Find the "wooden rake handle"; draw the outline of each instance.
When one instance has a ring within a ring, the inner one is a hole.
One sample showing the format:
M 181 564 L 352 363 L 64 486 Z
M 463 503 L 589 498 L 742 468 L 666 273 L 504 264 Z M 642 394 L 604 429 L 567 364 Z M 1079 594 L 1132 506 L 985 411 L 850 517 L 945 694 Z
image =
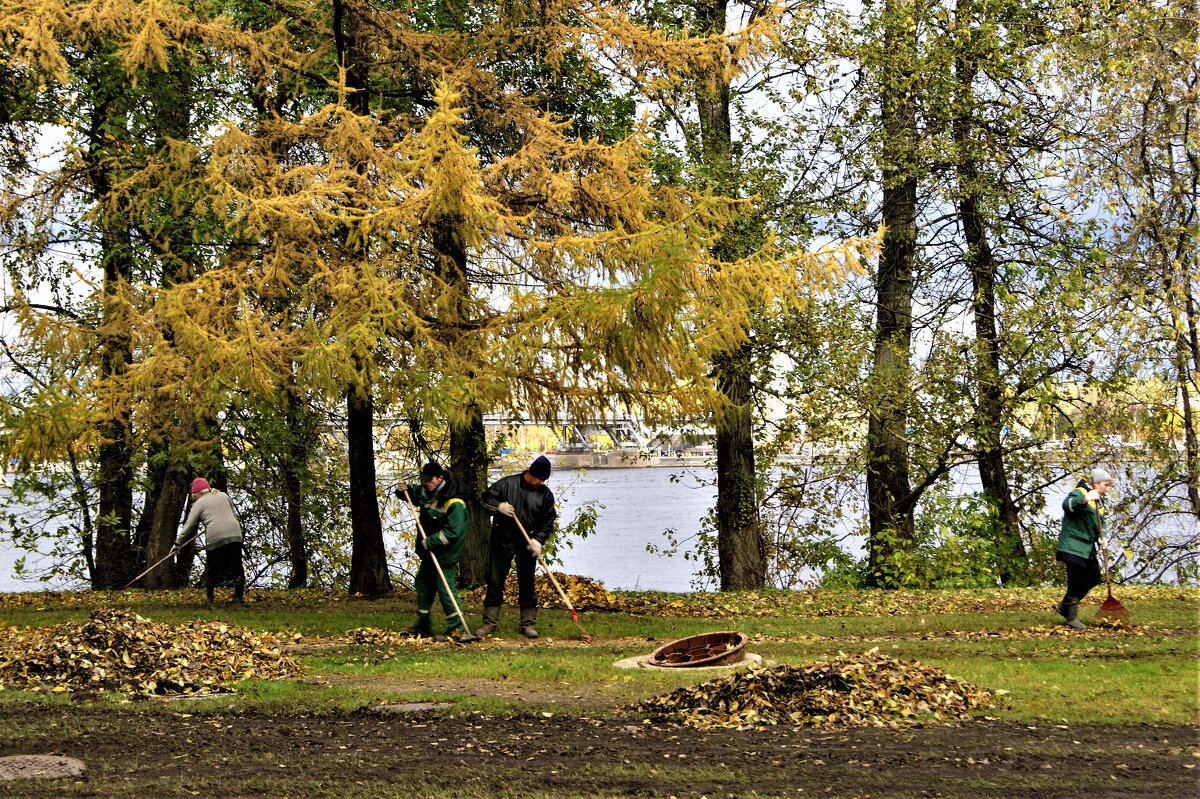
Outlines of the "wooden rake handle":
M 183 547 L 191 543 L 199 534 L 199 529 L 194 534 L 181 544 L 173 545 L 167 555 L 157 561 L 127 583 L 122 590 L 127 589 L 174 555 L 183 549 Z
M 406 485 L 404 489 L 404 498 L 412 513 L 421 541 L 426 544 L 427 551 L 438 575 L 441 583 L 447 594 L 463 627 L 465 633 L 470 634 L 470 630 L 467 621 L 450 588 L 448 581 L 436 556 L 428 547 L 426 534 L 419 519 L 419 513 L 412 501 Z
M 575 619 L 578 620 L 578 613 L 570 601 L 567 595 L 552 573 L 542 556 L 539 553 L 536 557 L 538 561 L 542 566 L 546 574 Z M 514 512 L 513 518 L 518 528 L 528 545 L 532 545 L 532 540 L 519 518 Z

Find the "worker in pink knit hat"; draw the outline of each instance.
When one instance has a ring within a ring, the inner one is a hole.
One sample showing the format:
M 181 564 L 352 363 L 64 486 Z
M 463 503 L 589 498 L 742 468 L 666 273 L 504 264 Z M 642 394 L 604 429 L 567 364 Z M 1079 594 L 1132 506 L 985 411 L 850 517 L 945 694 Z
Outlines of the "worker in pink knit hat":
M 205 580 L 208 602 L 214 602 L 216 584 L 232 581 L 234 588 L 234 602 L 244 603 L 245 578 L 242 553 L 243 545 L 242 530 L 228 495 L 212 487 L 206 478 L 198 477 L 193 480 L 190 493 L 192 505 L 176 543 L 176 550 L 191 540 L 202 524 L 205 541 L 206 561 Z

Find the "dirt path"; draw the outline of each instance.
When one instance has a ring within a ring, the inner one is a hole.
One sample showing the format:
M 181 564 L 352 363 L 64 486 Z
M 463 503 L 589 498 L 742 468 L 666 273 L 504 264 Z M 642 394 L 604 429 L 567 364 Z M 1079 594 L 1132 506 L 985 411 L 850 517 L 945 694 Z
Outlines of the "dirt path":
M 325 715 L 187 715 L 185 707 L 176 712 L 99 709 L 85 706 L 16 708 L 0 707 L 0 754 L 58 753 L 82 759 L 89 769 L 81 779 L 0 783 L 0 795 L 18 797 L 409 797 L 564 797 L 583 796 L 699 798 L 757 797 L 1151 797 L 1165 799 L 1197 795 L 1200 785 L 1200 727 L 1031 727 L 995 722 L 895 731 L 873 729 L 825 731 L 774 728 L 752 731 L 698 731 L 625 719 L 406 715 L 362 713 Z

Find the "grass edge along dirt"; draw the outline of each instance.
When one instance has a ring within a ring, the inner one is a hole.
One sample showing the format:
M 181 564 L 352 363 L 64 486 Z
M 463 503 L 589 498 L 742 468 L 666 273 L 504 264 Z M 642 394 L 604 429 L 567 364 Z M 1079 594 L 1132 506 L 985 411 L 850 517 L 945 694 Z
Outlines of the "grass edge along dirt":
M 749 595 L 719 598 L 721 603 L 736 610 L 739 600 L 756 611 L 748 617 L 647 616 L 616 611 L 588 613 L 589 630 L 604 630 L 589 647 L 571 638 L 572 622 L 563 609 L 547 609 L 551 639 L 535 645 L 517 644 L 512 635 L 475 649 L 331 646 L 319 653 L 297 656 L 309 676 L 326 672 L 347 679 L 341 684 L 252 681 L 233 686 L 234 694 L 187 703 L 199 713 L 232 707 L 272 709 L 279 712 L 342 711 L 378 702 L 433 701 L 452 703 L 451 712 L 550 712 L 558 714 L 623 713 L 642 699 L 708 678 L 702 674 L 623 673 L 611 667 L 617 659 L 647 653 L 666 640 L 703 630 L 740 629 L 753 635 L 751 650 L 784 662 L 805 663 L 846 652 L 864 652 L 877 645 L 891 655 L 936 666 L 981 688 L 1009 691 L 989 715 L 1015 721 L 1193 724 L 1197 723 L 1197 618 L 1200 590 L 1169 588 L 1139 590 L 1126 604 L 1138 615 L 1135 630 L 1090 630 L 1079 636 L 1021 637 L 1031 633 L 1056 632 L 1052 615 L 1036 606 L 1053 598 L 1049 589 L 1014 597 L 1006 590 L 962 593 L 962 608 L 945 591 L 930 595 L 928 605 L 906 615 L 864 616 L 835 615 L 845 606 L 845 591 L 831 595 L 829 606 L 821 606 L 820 592 L 810 592 L 800 603 Z M 142 616 L 176 622 L 225 616 L 227 623 L 291 635 L 311 627 L 326 632 L 382 625 L 405 627 L 413 605 L 403 595 L 378 604 L 310 594 L 292 607 L 283 592 L 260 592 L 260 602 L 228 614 L 224 608 L 191 608 L 174 596 L 159 604 L 154 596 L 130 592 Z M 24 626 L 66 617 L 83 619 L 98 597 L 48 593 L 10 603 L 0 596 L 0 626 Z M 602 680 L 607 707 L 572 707 L 571 694 Z M 37 695 L 11 690 L 0 691 L 0 701 L 45 701 Z M 444 679 L 435 687 L 419 685 L 422 676 L 436 671 Z M 984 613 L 970 611 L 988 602 L 1013 608 Z M 862 605 L 896 608 L 893 596 Z M 942 634 L 956 630 L 976 636 L 962 642 Z M 756 612 L 768 603 L 779 606 L 776 614 Z M 667 594 L 658 600 L 673 606 L 680 599 Z M 123 701 L 104 694 L 89 701 Z M 799 604 L 802 614 L 787 612 Z

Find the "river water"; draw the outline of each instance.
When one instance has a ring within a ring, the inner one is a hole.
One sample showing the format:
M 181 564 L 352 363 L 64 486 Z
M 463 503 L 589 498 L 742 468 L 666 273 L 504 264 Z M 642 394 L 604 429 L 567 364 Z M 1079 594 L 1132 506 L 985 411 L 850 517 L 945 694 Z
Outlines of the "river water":
M 560 546 L 558 570 L 597 579 L 613 590 L 653 590 L 683 592 L 699 587 L 693 584 L 696 563 L 683 555 L 694 547 L 686 544 L 674 557 L 646 552 L 647 545 L 665 546 L 664 530 L 673 529 L 682 537 L 694 535 L 715 500 L 715 469 L 700 467 L 682 469 L 657 468 L 570 470 L 556 470 L 549 483 L 556 495 L 561 521 L 570 521 L 586 504 L 593 503 L 598 516 L 595 532 L 585 539 L 572 541 L 572 546 Z M 13 548 L 9 541 L 0 536 L 0 592 L 80 588 L 63 580 L 42 582 L 32 577 L 18 577 L 14 572 L 15 561 L 24 556 L 27 570 L 35 574 L 46 557 Z
M 581 509 L 590 504 L 598 515 L 594 533 L 583 539 L 561 536 L 556 570 L 597 579 L 611 590 L 648 590 L 682 592 L 715 588 L 697 575 L 701 565 L 686 556 L 695 553 L 695 536 L 715 501 L 715 469 L 708 467 L 683 467 L 675 468 L 600 468 L 583 471 L 556 469 L 549 482 L 556 495 L 561 526 L 577 516 Z M 14 564 L 24 556 L 27 569 L 35 575 L 48 557 L 15 549 L 0 533 L 0 592 L 76 589 L 84 586 L 63 580 L 44 582 L 14 573 Z M 385 519 L 385 538 L 390 550 L 402 558 L 412 535 L 406 512 L 400 520 Z M 1047 492 L 1046 519 L 1056 525 L 1061 515 L 1059 504 L 1064 493 L 1073 486 L 1073 479 L 1068 477 Z M 956 474 L 955 494 L 971 494 L 978 490 L 978 480 L 972 470 Z M 683 543 L 673 556 L 647 550 L 647 546 L 666 548 L 668 529 Z

